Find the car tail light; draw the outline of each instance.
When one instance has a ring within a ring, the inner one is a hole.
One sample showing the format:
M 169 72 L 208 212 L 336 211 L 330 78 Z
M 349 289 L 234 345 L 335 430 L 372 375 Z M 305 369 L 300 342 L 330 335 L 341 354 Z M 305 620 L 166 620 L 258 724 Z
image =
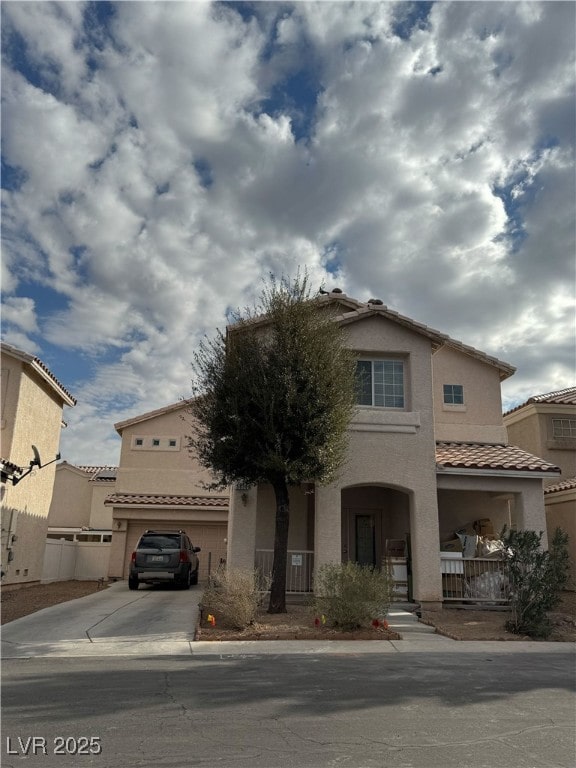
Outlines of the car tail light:
M 188 554 L 188 552 L 184 550 L 182 551 L 181 549 L 180 554 L 180 562 L 187 563 L 191 562 L 190 561 Z
M 134 551 L 131 556 L 131 561 L 134 563 L 136 559 L 136 551 Z

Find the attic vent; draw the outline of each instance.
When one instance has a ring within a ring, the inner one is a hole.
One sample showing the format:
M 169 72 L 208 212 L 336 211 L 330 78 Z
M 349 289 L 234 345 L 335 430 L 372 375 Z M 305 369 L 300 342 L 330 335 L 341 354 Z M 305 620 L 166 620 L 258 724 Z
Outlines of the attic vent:
M 338 294 L 342 294 L 344 292 L 339 288 L 333 288 L 331 292 L 334 293 Z
M 374 298 L 370 298 L 367 303 L 370 304 L 381 306 L 383 305 L 383 301 L 380 299 Z

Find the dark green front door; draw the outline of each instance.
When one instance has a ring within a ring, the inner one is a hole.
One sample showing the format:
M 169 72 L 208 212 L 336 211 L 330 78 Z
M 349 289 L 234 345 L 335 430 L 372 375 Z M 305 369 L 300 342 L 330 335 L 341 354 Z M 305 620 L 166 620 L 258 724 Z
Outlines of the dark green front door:
M 357 514 L 355 517 L 355 535 L 356 547 L 355 560 L 361 565 L 367 565 L 372 566 L 376 565 L 375 528 L 375 522 L 374 515 L 370 514 Z

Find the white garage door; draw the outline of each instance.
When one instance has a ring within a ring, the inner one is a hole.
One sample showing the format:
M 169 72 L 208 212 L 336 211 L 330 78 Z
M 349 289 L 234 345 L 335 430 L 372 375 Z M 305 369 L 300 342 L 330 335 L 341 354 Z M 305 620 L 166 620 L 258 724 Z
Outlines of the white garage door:
M 227 527 L 226 523 L 196 523 L 183 524 L 182 521 L 174 522 L 166 520 L 156 523 L 152 521 L 136 521 L 129 521 L 127 536 L 126 555 L 124 577 L 128 578 L 131 555 L 141 535 L 148 529 L 167 530 L 184 530 L 188 535 L 194 546 L 198 546 L 202 549 L 199 554 L 200 568 L 199 577 L 201 581 L 205 581 L 210 573 L 215 571 L 221 560 L 226 559 L 226 545 Z

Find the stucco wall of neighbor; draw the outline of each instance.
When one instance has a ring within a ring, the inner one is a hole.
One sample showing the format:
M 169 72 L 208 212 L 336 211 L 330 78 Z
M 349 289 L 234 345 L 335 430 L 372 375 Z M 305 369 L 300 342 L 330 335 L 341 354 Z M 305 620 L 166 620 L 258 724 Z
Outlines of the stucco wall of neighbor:
M 530 404 L 524 408 L 508 415 L 504 418 L 510 443 L 518 446 L 525 450 L 534 454 L 559 467 L 562 473 L 561 480 L 576 476 L 576 440 L 572 439 L 558 440 L 553 438 L 553 427 L 552 420 L 556 418 L 563 419 L 574 418 L 574 408 L 570 406 L 543 404 Z M 557 483 L 558 477 L 551 477 L 544 480 L 544 486 Z
M 115 483 L 108 481 L 104 482 L 93 481 L 88 484 L 92 490 L 91 497 L 89 525 L 90 528 L 109 529 L 112 527 L 112 508 L 109 506 L 105 506 L 104 502 L 107 497 L 115 492 Z
M 561 528 L 569 537 L 568 546 L 570 561 L 569 579 L 565 589 L 576 590 L 576 491 L 572 490 L 549 495 L 545 497 L 545 505 L 548 537 L 550 541 L 557 527 Z
M 439 522 L 441 543 L 453 538 L 456 531 L 479 519 L 487 518 L 491 520 L 495 535 L 499 534 L 505 525 L 509 527 L 516 524 L 513 494 L 497 495 L 488 491 L 460 491 L 443 489 L 438 491 Z
M 503 424 L 499 371 L 492 366 L 445 345 L 432 356 L 434 404 L 434 416 L 437 440 L 450 441 L 500 443 L 506 441 L 506 430 Z M 464 405 L 452 405 L 444 404 L 443 384 L 457 384 L 463 386 L 464 398 Z
M 180 409 L 163 414 L 124 428 L 122 432 L 122 441 L 120 461 L 116 482 L 116 492 L 149 493 L 165 493 L 177 495 L 227 495 L 228 491 L 207 490 L 205 486 L 214 481 L 211 473 L 200 466 L 199 462 L 193 459 L 188 449 L 186 435 L 190 435 L 193 429 L 190 417 L 185 406 Z M 169 449 L 167 441 L 172 438 L 177 440 L 177 449 Z M 149 442 L 155 438 L 161 441 L 160 448 L 153 448 Z M 134 445 L 135 438 L 142 438 L 145 444 L 142 448 Z
M 1 355 L 1 399 L 0 403 L 1 413 L 1 421 L 0 419 L 1 430 L 2 458 L 8 458 L 11 453 L 14 428 L 18 401 L 20 389 L 20 377 L 22 372 L 23 366 L 22 362 L 6 355 Z
M 6 572 L 3 583 L 8 584 L 40 580 L 42 571 L 44 547 L 48 524 L 48 516 L 53 490 L 56 464 L 35 470 L 16 485 L 6 483 L 2 507 L 17 510 L 15 533 L 18 537 L 12 546 L 13 560 L 8 563 L 7 553 L 3 552 L 3 567 Z M 13 421 L 13 429 L 9 460 L 26 469 L 33 456 L 31 445 L 37 446 L 43 465 L 53 460 L 58 450 L 62 419 L 62 402 L 58 401 L 47 383 L 33 371 L 22 366 L 20 370 L 19 392 L 15 411 L 7 416 L 6 422 Z
M 81 527 L 90 525 L 91 499 L 91 488 L 89 482 L 89 476 L 82 472 L 64 463 L 56 465 L 55 478 L 53 493 L 49 513 L 49 525 L 53 527 Z
M 543 546 L 547 549 L 546 522 L 542 478 L 536 478 L 489 476 L 449 474 L 439 474 L 437 481 L 439 490 L 449 489 L 467 491 L 486 492 L 495 496 L 513 494 L 513 507 L 516 526 L 521 530 L 544 531 Z
M 544 447 L 541 442 L 540 437 L 540 428 L 538 415 L 535 410 L 531 409 L 532 410 L 519 420 L 511 421 L 509 416 L 503 418 L 507 429 L 508 441 L 511 444 L 516 445 L 529 452 L 542 458 L 546 458 L 543 454 Z

